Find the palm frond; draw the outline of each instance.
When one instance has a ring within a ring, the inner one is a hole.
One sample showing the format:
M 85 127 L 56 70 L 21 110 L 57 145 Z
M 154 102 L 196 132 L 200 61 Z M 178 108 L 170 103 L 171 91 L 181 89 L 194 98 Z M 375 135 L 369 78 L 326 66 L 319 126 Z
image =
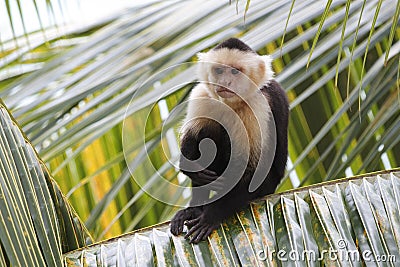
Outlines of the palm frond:
M 400 261 L 399 202 L 400 174 L 397 170 L 364 175 L 294 190 L 280 194 L 272 195 L 254 202 L 245 209 L 223 223 L 211 235 L 208 240 L 195 245 L 190 244 L 183 236 L 173 236 L 169 231 L 168 222 L 121 236 L 84 248 L 64 254 L 64 266 L 101 266 L 105 263 L 117 266 L 135 265 L 148 266 L 290 266 L 318 266 L 322 264 L 332 266 L 362 266 L 374 262 L 383 262 L 393 266 Z
M 58 186 L 49 175 L 45 166 L 38 158 L 35 150 L 22 134 L 19 127 L 11 118 L 5 107 L 1 105 L 0 110 L 0 165 L 1 173 L 0 178 L 1 221 L 0 225 L 1 239 L 1 262 L 10 262 L 12 266 L 61 266 L 61 254 L 91 243 L 92 239 L 85 227 L 72 208 L 63 196 Z

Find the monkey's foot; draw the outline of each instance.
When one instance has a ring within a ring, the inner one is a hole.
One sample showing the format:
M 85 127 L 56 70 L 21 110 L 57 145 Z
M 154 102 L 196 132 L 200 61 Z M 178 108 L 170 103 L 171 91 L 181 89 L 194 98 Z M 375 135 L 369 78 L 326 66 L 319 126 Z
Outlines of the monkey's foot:
M 188 220 L 192 220 L 199 217 L 202 213 L 202 209 L 199 207 L 188 207 L 188 208 L 178 211 L 175 215 L 171 221 L 171 224 L 170 229 L 171 233 L 175 235 L 179 235 L 183 230 L 184 223 Z
M 190 239 L 190 243 L 194 243 L 196 244 L 203 240 L 204 240 L 211 234 L 213 230 L 217 229 L 220 223 L 208 221 L 204 218 L 204 214 L 201 214 L 203 215 L 199 217 L 186 222 L 186 225 L 191 229 L 186 233 L 185 238 L 187 238 L 191 237 Z

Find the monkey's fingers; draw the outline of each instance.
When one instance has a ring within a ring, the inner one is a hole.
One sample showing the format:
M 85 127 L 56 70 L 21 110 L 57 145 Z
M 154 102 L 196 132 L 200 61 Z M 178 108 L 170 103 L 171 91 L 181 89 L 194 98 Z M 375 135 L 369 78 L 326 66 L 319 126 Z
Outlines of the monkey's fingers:
M 210 175 L 208 175 L 202 172 L 199 172 L 195 178 L 198 183 L 203 185 L 208 184 L 214 181 L 218 178 L 218 176 Z
M 213 171 L 206 169 L 201 170 L 203 171 L 199 171 L 201 172 L 205 174 L 205 175 L 218 177 L 217 173 Z
M 196 224 L 186 233 L 185 238 L 189 238 L 191 235 L 190 243 L 194 243 L 196 244 L 203 240 L 205 240 L 211 233 L 215 228 L 214 226 L 208 224 L 200 223 L 200 222 Z
M 202 224 L 201 223 L 197 223 L 193 225 L 185 235 L 185 237 L 184 235 L 185 239 L 188 239 L 193 233 L 197 233 L 197 230 L 198 232 L 201 228 Z M 193 237 L 192 238 L 193 240 Z
M 203 228 L 196 232 L 196 234 L 193 234 L 193 236 L 190 241 L 192 243 L 196 244 L 203 240 L 206 240 L 208 236 L 212 233 L 213 229 L 212 227 L 203 227 Z
M 199 218 L 197 218 L 190 220 L 185 221 L 184 224 L 190 228 L 196 224 L 198 224 L 200 220 L 200 216 Z M 186 237 L 188 234 L 185 235 L 185 236 Z
M 183 218 L 178 218 L 175 216 L 171 221 L 171 223 L 170 230 L 172 234 L 176 236 L 183 232 L 184 221 Z
M 171 220 L 170 232 L 174 235 L 176 236 L 180 234 L 183 230 L 184 222 L 180 220 L 173 220 L 172 222 Z

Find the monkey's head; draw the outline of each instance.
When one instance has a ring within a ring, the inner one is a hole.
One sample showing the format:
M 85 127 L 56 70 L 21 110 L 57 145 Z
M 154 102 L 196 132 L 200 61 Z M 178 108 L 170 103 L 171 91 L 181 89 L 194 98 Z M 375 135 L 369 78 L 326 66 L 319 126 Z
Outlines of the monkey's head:
M 206 53 L 198 53 L 199 63 L 200 61 L 198 72 L 200 80 L 206 85 L 209 92 L 223 101 L 232 102 L 241 101 L 253 95 L 265 84 L 273 77 L 273 72 L 271 66 L 271 57 L 259 55 L 243 42 L 235 38 L 230 38 Z

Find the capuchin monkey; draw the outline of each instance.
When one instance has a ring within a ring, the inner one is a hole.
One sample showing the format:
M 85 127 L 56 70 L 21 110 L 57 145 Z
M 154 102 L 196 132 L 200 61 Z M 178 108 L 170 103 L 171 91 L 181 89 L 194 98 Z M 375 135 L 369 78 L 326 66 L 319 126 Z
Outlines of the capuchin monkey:
M 197 243 L 207 238 L 220 224 L 223 220 L 234 214 L 253 200 L 274 192 L 284 174 L 288 153 L 287 149 L 288 101 L 285 92 L 273 78 L 270 56 L 260 56 L 243 42 L 235 38 L 231 38 L 218 45 L 206 53 L 198 53 L 199 63 L 198 67 L 199 83 L 193 89 L 190 96 L 187 113 L 181 132 L 181 149 L 180 170 L 192 180 L 192 197 L 189 207 L 177 212 L 171 222 L 171 232 L 175 235 L 182 233 L 184 224 L 189 229 L 185 236 L 192 243 Z

